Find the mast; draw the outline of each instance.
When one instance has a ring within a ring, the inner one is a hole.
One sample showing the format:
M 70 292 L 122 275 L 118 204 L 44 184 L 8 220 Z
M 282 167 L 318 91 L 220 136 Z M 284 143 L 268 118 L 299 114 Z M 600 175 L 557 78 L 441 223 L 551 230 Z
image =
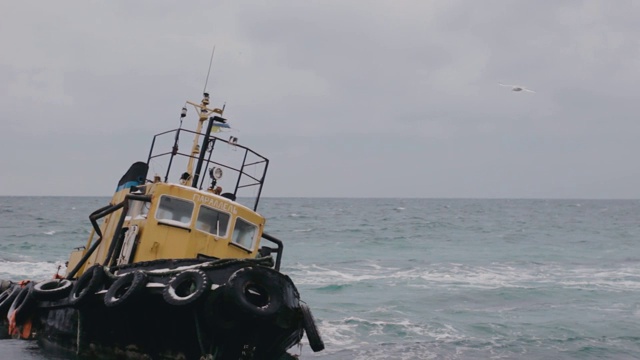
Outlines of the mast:
M 214 112 L 222 115 L 224 109 L 210 109 L 206 107 L 209 105 L 209 94 L 206 89 L 211 70 L 215 49 L 215 44 L 212 50 L 207 74 L 203 90 L 203 98 L 200 105 L 188 101 L 186 102 L 194 106 L 198 110 L 199 118 L 188 164 L 186 173 L 182 179 L 185 185 L 189 183 L 193 178 L 194 173 L 193 172 L 194 160 L 201 150 L 198 144 L 199 136 L 203 126 L 203 124 L 209 117 Z M 209 126 L 205 135 L 205 144 L 210 131 L 210 126 Z M 191 185 L 196 188 L 196 180 Z M 198 163 L 200 163 L 202 158 L 200 155 Z M 207 150 L 203 148 L 202 151 Z
M 201 104 L 198 104 L 193 102 L 187 101 L 187 103 L 193 106 L 198 110 L 199 118 L 190 156 L 187 167 L 188 178 L 184 179 L 185 184 L 189 184 L 193 176 L 194 161 L 197 157 L 200 151 L 204 151 L 207 149 L 200 149 L 200 146 L 198 145 L 200 132 L 201 133 L 204 122 L 208 120 L 211 114 L 216 113 L 222 115 L 224 110 L 217 108 L 211 109 L 206 106 L 209 104 L 209 94 L 205 92 Z M 207 132 L 204 136 L 210 136 Z

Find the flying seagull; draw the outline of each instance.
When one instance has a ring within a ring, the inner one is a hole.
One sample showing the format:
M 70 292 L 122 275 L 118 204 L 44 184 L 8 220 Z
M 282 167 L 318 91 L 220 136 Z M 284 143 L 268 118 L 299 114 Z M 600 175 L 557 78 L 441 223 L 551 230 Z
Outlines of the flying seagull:
M 528 89 L 523 86 L 517 85 L 508 85 L 500 83 L 497 83 L 500 85 L 506 87 L 510 87 L 512 91 L 517 92 L 523 91 L 528 92 L 535 93 L 535 91 Z

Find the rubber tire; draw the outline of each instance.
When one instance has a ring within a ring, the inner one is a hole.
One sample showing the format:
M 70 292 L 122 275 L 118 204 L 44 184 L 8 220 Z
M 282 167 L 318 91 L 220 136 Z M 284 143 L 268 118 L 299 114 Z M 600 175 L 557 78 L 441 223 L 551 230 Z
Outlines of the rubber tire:
M 319 352 L 324 350 L 325 346 L 323 341 L 318 331 L 312 314 L 307 304 L 300 302 L 300 308 L 302 313 L 303 319 L 303 326 L 308 340 L 311 348 L 315 352 Z
M 202 298 L 204 294 L 210 290 L 210 281 L 206 273 L 200 270 L 187 270 L 180 273 L 170 280 L 170 281 L 164 288 L 162 293 L 165 301 L 171 305 L 180 306 L 191 304 Z M 188 289 L 188 293 L 184 292 Z
M 15 310 L 15 321 L 16 325 L 21 325 L 32 315 L 32 311 L 34 308 L 35 303 L 35 299 L 33 293 L 33 284 L 29 283 L 24 287 L 21 288 L 19 293 L 12 303 L 7 314 L 7 319 Z
M 138 271 L 134 271 L 125 274 L 119 277 L 109 288 L 104 298 L 104 302 L 107 307 L 115 307 L 123 305 L 137 298 L 144 290 L 148 281 L 148 277 L 145 273 Z
M 12 288 L 15 284 L 13 281 L 7 280 L 0 280 L 0 294 L 6 290 Z
M 246 267 L 238 270 L 231 275 L 227 283 L 225 297 L 226 295 L 226 303 L 235 305 L 241 312 L 254 317 L 267 318 L 275 316 L 282 307 L 284 303 L 284 298 L 280 291 L 281 287 L 281 282 L 279 278 L 268 269 L 260 267 Z M 247 296 L 253 286 L 253 293 L 257 293 L 263 299 L 257 299 L 253 301 L 258 301 L 267 302 L 262 306 L 251 301 Z
M 72 290 L 69 295 L 69 300 L 70 304 L 77 307 L 83 304 L 104 285 L 106 277 L 103 267 L 100 265 L 94 265 L 82 274 L 75 283 Z
M 21 289 L 21 287 L 15 284 L 4 291 L 0 295 L 0 317 L 6 317 L 8 311 Z
M 74 284 L 70 280 L 64 279 L 49 279 L 35 284 L 33 291 L 34 295 L 37 300 L 57 300 L 62 298 L 68 296 Z

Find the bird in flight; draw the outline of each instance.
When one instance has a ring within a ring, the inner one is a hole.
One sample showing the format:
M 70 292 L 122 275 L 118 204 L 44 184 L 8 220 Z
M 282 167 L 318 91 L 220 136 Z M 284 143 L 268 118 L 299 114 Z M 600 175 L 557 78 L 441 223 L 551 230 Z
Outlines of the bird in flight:
M 523 91 L 528 92 L 535 93 L 535 91 L 528 89 L 523 86 L 517 85 L 506 85 L 508 84 L 497 83 L 501 86 L 507 87 L 511 88 L 512 91 L 517 92 Z

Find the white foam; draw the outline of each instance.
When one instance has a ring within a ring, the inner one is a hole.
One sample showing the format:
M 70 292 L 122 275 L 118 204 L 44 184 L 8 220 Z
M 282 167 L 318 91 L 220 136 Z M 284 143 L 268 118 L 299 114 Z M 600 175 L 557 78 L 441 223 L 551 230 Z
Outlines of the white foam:
M 349 266 L 327 268 L 322 266 L 296 264 L 288 272 L 297 284 L 303 285 L 322 286 L 335 285 L 339 286 L 374 281 L 389 286 L 401 285 L 416 288 L 431 288 L 435 286 L 450 287 L 462 287 L 484 289 L 513 288 L 527 288 L 551 285 L 569 288 L 594 289 L 609 291 L 619 291 L 640 290 L 640 268 L 632 267 L 609 269 L 604 269 L 585 267 L 568 269 L 564 266 L 542 265 L 524 269 L 507 264 L 496 263 L 485 266 L 475 266 L 452 263 L 443 263 L 405 269 L 386 267 L 374 262 L 366 262 Z
M 398 319 L 387 321 L 374 321 L 352 316 L 338 320 L 328 321 L 321 321 L 316 324 L 327 348 L 321 353 L 325 356 L 336 353 L 343 355 L 348 352 L 349 358 L 366 360 L 375 359 L 388 359 L 390 353 L 394 353 L 394 359 L 426 359 L 431 358 L 429 347 L 429 342 L 424 342 L 425 338 L 437 342 L 455 342 L 465 339 L 465 336 L 451 326 L 441 325 L 434 327 L 424 324 L 418 324 L 406 319 Z M 390 344 L 398 351 L 380 351 L 379 345 L 371 346 L 367 345 L 384 343 L 390 334 L 394 336 L 399 332 L 403 332 L 404 342 L 396 344 Z M 302 343 L 306 345 L 307 341 L 305 336 Z
M 344 285 L 369 280 L 376 280 L 389 278 L 388 269 L 371 270 L 364 272 L 360 269 L 349 268 L 335 269 L 324 268 L 316 265 L 306 266 L 298 264 L 293 271 L 289 271 L 290 275 L 296 279 L 296 283 L 314 285 Z
M 16 281 L 27 279 L 37 281 L 53 278 L 57 271 L 59 266 L 60 266 L 59 274 L 63 275 L 66 271 L 66 267 L 60 262 L 55 263 L 53 262 L 33 262 L 19 261 L 15 262 L 5 261 L 0 261 L 0 279 L 6 279 Z

